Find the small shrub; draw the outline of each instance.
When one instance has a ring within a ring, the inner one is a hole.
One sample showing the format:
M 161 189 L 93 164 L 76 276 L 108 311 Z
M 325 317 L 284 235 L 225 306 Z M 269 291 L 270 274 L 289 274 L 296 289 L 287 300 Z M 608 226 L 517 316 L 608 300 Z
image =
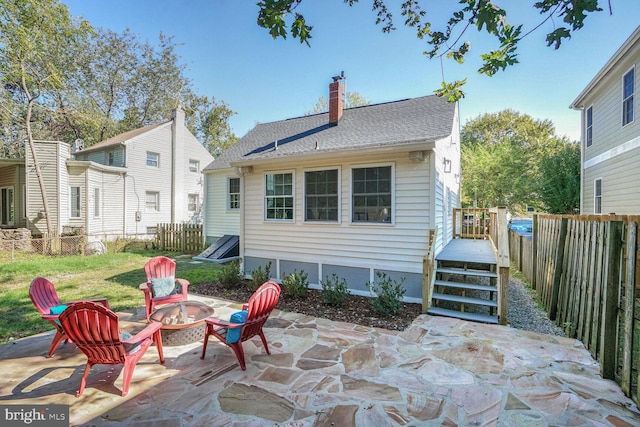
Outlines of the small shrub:
M 302 269 L 299 274 L 296 269 L 293 272 L 283 278 L 282 285 L 284 294 L 290 296 L 294 298 L 304 298 L 307 294 L 309 282 L 308 281 L 308 275 Z
M 333 274 L 331 279 L 327 276 L 325 280 L 321 282 L 322 290 L 322 294 L 324 302 L 330 305 L 339 306 L 343 305 L 347 301 L 350 294 L 345 279 L 339 279 L 337 275 Z
M 406 291 L 406 290 L 403 286 L 405 279 L 403 277 L 399 283 L 386 276 L 386 273 L 378 271 L 376 274 L 378 278 L 378 281 L 373 283 L 369 282 L 367 285 L 371 293 L 375 295 L 375 297 L 371 302 L 376 311 L 384 316 L 388 316 L 398 314 L 402 307 L 402 299 Z
M 270 260 L 265 267 L 260 266 L 256 269 L 252 271 L 251 276 L 252 278 L 250 284 L 253 291 L 257 290 L 261 285 L 269 280 L 271 276 L 271 267 L 272 263 Z
M 240 264 L 238 260 L 234 260 L 230 262 L 223 265 L 219 273 L 218 279 L 223 286 L 223 287 L 228 289 L 233 287 L 241 281 L 241 277 Z

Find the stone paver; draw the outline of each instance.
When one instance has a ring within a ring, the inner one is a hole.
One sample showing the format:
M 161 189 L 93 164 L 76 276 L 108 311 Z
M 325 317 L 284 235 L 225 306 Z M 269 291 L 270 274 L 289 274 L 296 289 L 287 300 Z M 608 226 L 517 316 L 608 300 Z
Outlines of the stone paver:
M 45 358 L 52 334 L 43 334 L 0 345 L 0 400 L 4 404 L 66 404 L 70 406 L 70 425 L 103 426 L 292 426 L 556 426 L 562 425 L 625 426 L 640 425 L 640 411 L 615 383 L 599 377 L 599 367 L 579 341 L 497 326 L 423 315 L 401 333 L 275 311 L 264 329 L 273 355 L 266 355 L 258 338 L 244 345 L 248 369 L 242 372 L 231 350 L 211 338 L 206 358 L 200 361 L 201 342 L 179 347 L 165 347 L 166 365 L 159 364 L 156 349 L 152 346 L 134 371 L 129 396 L 121 397 L 122 376 L 121 367 L 99 366 L 92 368 L 83 397 L 74 397 L 87 359 L 71 344 L 62 345 L 51 359 Z M 237 308 L 231 302 L 195 297 L 215 307 L 217 316 L 225 318 Z M 134 313 L 121 313 L 122 324 L 131 330 L 144 327 L 142 309 Z

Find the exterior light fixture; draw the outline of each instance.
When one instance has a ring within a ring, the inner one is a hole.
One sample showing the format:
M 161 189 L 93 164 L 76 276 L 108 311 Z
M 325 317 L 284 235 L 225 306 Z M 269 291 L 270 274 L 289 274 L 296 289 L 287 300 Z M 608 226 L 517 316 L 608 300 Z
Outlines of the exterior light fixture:
M 444 163 L 444 172 L 447 173 L 451 173 L 452 169 L 452 163 L 450 159 L 444 158 L 443 165 Z

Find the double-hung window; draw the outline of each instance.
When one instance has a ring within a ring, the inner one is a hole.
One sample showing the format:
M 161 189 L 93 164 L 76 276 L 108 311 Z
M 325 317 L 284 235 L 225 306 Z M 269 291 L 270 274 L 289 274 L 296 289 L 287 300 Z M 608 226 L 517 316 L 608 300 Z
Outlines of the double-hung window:
M 14 191 L 13 187 L 6 187 L 0 189 L 0 204 L 1 208 L 0 213 L 0 225 L 10 226 L 14 225 L 15 206 L 14 203 Z
M 76 186 L 72 186 L 70 189 L 70 202 L 69 204 L 70 212 L 69 216 L 72 218 L 80 218 L 81 214 L 80 193 L 80 187 Z
M 276 173 L 265 175 L 265 218 L 268 220 L 293 220 L 294 216 L 293 177 L 293 173 Z
M 305 172 L 305 221 L 338 221 L 338 169 L 310 171 Z
M 591 106 L 585 111 L 585 126 L 586 124 L 585 133 L 585 139 L 586 147 L 590 147 L 592 144 L 593 136 L 592 131 L 593 133 L 593 107 Z
M 192 173 L 198 173 L 199 171 L 199 161 L 191 159 L 189 161 L 189 171 Z
M 601 214 L 602 212 L 602 179 L 596 179 L 594 182 L 594 213 L 597 214 Z
M 147 152 L 146 155 L 146 166 L 156 168 L 160 167 L 159 166 L 159 153 L 151 152 Z
M 375 167 L 356 168 L 352 169 L 352 221 L 358 223 L 391 223 L 392 213 L 392 166 L 379 166 Z
M 228 210 L 238 210 L 240 207 L 240 178 L 234 178 L 228 178 Z
M 197 212 L 199 203 L 199 194 L 193 193 L 192 194 L 188 194 L 188 211 L 193 213 Z
M 635 81 L 635 76 L 634 69 L 632 69 L 624 75 L 623 80 L 623 103 L 622 107 L 623 112 L 622 123 L 623 126 L 631 123 L 634 119 L 634 103 Z
M 145 195 L 145 211 L 148 212 L 152 213 L 159 212 L 159 192 L 147 191 Z

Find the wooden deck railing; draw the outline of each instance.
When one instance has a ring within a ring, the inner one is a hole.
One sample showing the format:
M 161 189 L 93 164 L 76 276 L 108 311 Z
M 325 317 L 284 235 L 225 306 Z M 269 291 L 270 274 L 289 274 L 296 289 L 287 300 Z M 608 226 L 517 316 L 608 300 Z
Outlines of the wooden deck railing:
M 484 239 L 488 238 L 489 222 L 490 220 L 489 209 L 485 208 L 455 208 L 453 211 L 453 220 L 454 238 L 480 239 Z
M 501 325 L 506 325 L 508 322 L 508 299 L 510 262 L 508 229 L 507 212 L 506 207 L 497 207 L 489 209 L 490 219 L 488 223 L 488 234 L 493 246 L 497 262 L 496 266 L 498 277 L 497 281 L 498 293 L 498 313 Z

